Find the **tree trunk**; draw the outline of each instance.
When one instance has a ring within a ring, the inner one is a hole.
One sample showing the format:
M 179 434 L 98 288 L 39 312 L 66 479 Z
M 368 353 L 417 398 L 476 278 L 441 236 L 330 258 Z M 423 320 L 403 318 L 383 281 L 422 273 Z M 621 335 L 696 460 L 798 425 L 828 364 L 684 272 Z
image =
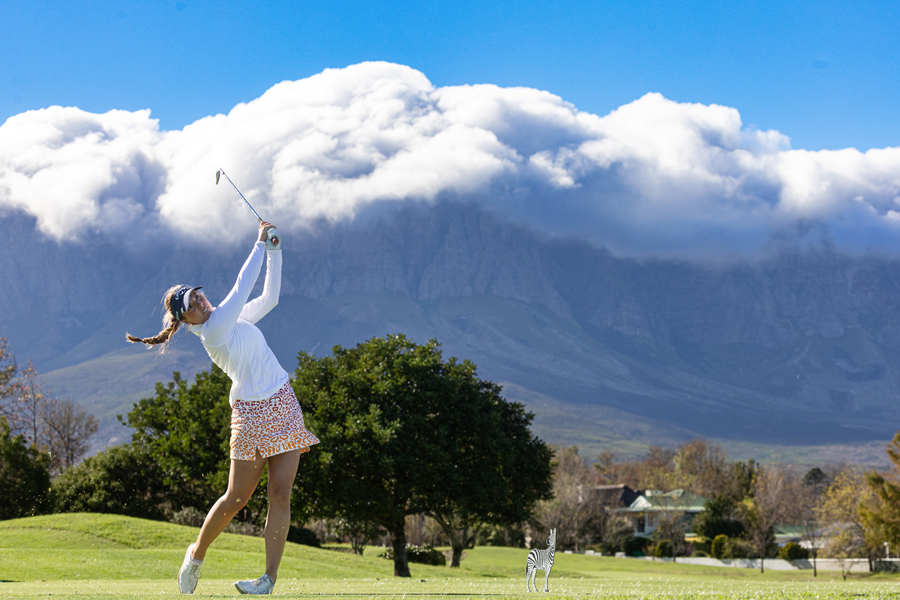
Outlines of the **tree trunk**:
M 405 519 L 401 518 L 393 523 L 393 527 L 390 531 L 394 555 L 394 575 L 400 577 L 411 577 L 408 565 L 406 549 Z
M 761 556 L 760 559 L 760 563 L 761 573 L 764 573 L 764 556 Z
M 452 545 L 452 550 L 451 567 L 459 568 L 461 560 L 464 547 L 463 543 L 457 538 Z
M 468 546 L 468 525 L 457 528 L 453 516 L 446 517 L 442 514 L 437 512 L 425 513 L 437 522 L 448 539 L 452 550 L 451 562 L 450 567 L 460 567 L 463 550 Z

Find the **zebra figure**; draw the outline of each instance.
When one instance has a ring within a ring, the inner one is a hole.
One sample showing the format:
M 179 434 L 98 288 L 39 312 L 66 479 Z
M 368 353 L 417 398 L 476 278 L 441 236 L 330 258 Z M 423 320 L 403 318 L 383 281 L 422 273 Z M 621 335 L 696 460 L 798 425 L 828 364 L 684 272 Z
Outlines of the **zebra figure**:
M 547 542 L 549 547 L 545 550 L 537 549 L 532 549 L 528 555 L 526 567 L 526 591 L 530 593 L 532 585 L 537 593 L 537 588 L 534 582 L 537 570 L 543 570 L 545 573 L 545 592 L 549 592 L 548 582 L 551 569 L 554 561 L 556 541 L 556 529 L 551 529 L 551 531 Z

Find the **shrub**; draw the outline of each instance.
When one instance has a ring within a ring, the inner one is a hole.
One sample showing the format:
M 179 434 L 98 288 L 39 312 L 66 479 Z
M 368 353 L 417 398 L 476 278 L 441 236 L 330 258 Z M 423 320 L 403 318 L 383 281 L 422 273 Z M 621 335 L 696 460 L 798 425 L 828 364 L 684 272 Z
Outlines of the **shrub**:
M 207 514 L 194 507 L 189 506 L 177 511 L 169 521 L 173 523 L 197 528 L 202 527 Z M 231 521 L 223 532 L 228 533 L 258 537 L 262 537 L 264 530 L 260 527 L 250 522 Z M 290 531 L 288 537 L 290 542 Z
M 711 548 L 711 540 L 707 540 L 699 541 L 700 540 L 690 543 L 693 549 L 692 556 L 698 556 L 698 552 L 702 552 L 704 556 L 710 556 Z
M 740 538 L 730 538 L 728 543 L 726 556 L 729 558 L 749 558 L 753 556 L 753 549 L 749 542 Z
M 729 538 L 727 535 L 721 534 L 715 537 L 711 545 L 710 553 L 714 558 L 719 559 L 726 558 L 728 554 Z
M 194 507 L 186 507 L 175 513 L 170 520 L 172 523 L 192 527 L 200 527 L 203 525 L 206 515 L 196 508 Z
M 523 529 L 519 527 L 505 527 L 494 525 L 486 525 L 479 530 L 477 534 L 477 541 L 478 545 L 487 546 L 498 546 L 526 548 L 526 538 Z
M 294 543 L 315 547 L 321 547 L 320 541 L 315 532 L 308 528 L 300 527 L 290 526 L 287 537 L 287 541 Z
M 798 544 L 794 542 L 788 542 L 786 545 L 778 550 L 778 558 L 789 561 L 809 558 L 809 551 Z
M 264 534 L 264 529 L 261 527 L 251 522 L 247 522 L 231 521 L 223 532 L 228 533 L 257 537 L 262 537 Z
M 622 543 L 622 549 L 626 556 L 643 556 L 647 547 L 650 543 L 650 539 L 632 536 L 625 539 Z
M 672 541 L 667 539 L 659 541 L 654 550 L 653 556 L 659 558 L 674 557 L 674 547 Z
M 417 563 L 435 566 L 446 566 L 447 559 L 443 554 L 427 544 L 423 547 L 407 544 L 406 548 L 407 556 L 407 561 L 411 563 Z M 388 547 L 381 556 L 386 559 L 393 560 L 394 554 L 392 547 Z
M 161 481 L 162 475 L 157 463 L 146 454 L 127 444 L 108 448 L 67 470 L 53 482 L 56 511 L 61 512 L 90 512 L 120 514 L 143 518 L 163 520 L 168 499 Z

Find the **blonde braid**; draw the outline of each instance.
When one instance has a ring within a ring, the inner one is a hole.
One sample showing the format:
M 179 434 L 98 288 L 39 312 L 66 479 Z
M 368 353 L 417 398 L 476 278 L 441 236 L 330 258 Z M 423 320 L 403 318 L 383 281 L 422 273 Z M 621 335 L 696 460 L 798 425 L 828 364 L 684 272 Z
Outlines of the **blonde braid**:
M 133 336 L 126 332 L 126 338 L 129 342 L 136 343 L 142 343 L 148 346 L 153 346 L 163 344 L 161 352 L 165 352 L 166 344 L 174 333 L 178 331 L 182 321 L 173 319 L 171 312 L 171 304 L 172 298 L 177 290 L 184 286 L 176 285 L 169 289 L 164 296 L 162 300 L 165 309 L 165 313 L 163 317 L 163 330 L 159 332 L 156 336 L 145 338 L 140 338 Z

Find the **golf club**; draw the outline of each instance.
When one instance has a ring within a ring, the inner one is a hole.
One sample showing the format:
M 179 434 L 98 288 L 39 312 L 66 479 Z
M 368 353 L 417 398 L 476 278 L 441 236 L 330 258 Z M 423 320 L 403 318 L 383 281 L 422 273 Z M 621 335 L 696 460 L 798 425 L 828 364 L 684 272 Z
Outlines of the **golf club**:
M 263 220 L 228 176 L 223 169 L 219 169 L 216 173 L 216 185 L 218 185 L 221 176 L 225 177 L 249 208 L 260 223 Z M 277 233 L 275 228 L 271 228 L 268 232 L 266 244 L 267 248 L 274 250 L 280 248 L 280 238 Z

